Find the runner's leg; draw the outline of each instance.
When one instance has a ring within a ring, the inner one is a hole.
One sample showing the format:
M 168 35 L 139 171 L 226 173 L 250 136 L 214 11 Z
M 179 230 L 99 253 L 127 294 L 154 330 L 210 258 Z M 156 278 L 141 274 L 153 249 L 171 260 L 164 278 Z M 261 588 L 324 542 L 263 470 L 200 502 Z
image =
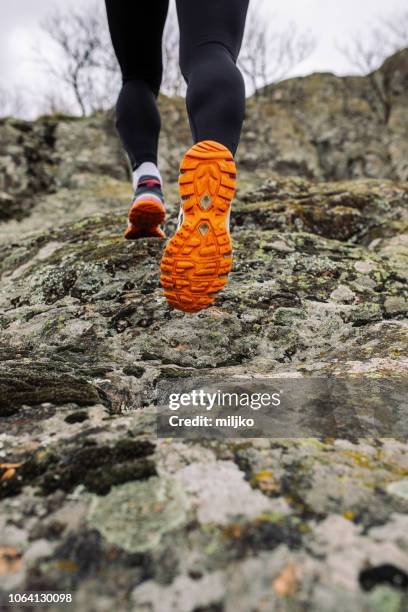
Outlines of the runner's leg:
M 183 75 L 187 83 L 187 108 L 194 141 L 214 140 L 224 145 L 235 155 L 238 145 L 245 113 L 245 88 L 243 78 L 236 64 L 243 37 L 249 0 L 206 0 L 198 5 L 190 0 L 177 0 L 177 7 L 180 29 L 180 64 Z
M 106 0 L 108 20 L 112 41 L 122 74 L 123 82 L 117 105 L 116 123 L 122 141 L 131 161 L 133 171 L 144 162 L 151 162 L 157 165 L 157 154 L 160 129 L 160 117 L 156 103 L 162 77 L 162 37 L 168 9 L 169 0 L 140 1 L 132 0 Z

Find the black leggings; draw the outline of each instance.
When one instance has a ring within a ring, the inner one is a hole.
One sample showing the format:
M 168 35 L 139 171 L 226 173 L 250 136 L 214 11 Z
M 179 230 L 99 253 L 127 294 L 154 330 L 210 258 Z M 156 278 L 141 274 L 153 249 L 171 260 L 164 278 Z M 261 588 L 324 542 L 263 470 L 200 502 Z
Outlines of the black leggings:
M 242 41 L 249 0 L 176 0 L 180 32 L 180 67 L 187 86 L 187 109 L 194 142 L 205 140 L 214 140 L 226 145 L 235 156 L 239 141 L 245 112 L 245 88 L 243 78 L 236 64 Z M 146 160 L 156 163 L 160 126 L 160 117 L 156 103 L 162 77 L 162 37 L 170 0 L 106 0 L 108 19 L 113 45 L 122 71 L 123 85 L 117 104 L 117 128 L 134 169 Z

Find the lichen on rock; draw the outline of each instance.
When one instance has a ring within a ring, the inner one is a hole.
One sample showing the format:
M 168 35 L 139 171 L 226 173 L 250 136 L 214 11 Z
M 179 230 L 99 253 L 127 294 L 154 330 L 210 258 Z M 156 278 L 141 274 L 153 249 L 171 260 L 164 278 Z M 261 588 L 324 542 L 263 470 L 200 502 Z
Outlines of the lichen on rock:
M 169 309 L 157 279 L 163 243 L 153 238 L 127 243 L 122 237 L 130 194 L 128 169 L 109 114 L 97 114 L 86 119 L 46 118 L 31 123 L 9 119 L 0 121 L 0 509 L 0 589 L 75 592 L 77 612 L 105 609 L 193 612 L 200 610 L 244 612 L 261 607 L 270 610 L 405 610 L 407 606 L 407 495 L 408 455 L 406 441 L 382 438 L 316 439 L 175 440 L 157 439 L 154 413 L 162 383 L 176 390 L 188 382 L 274 378 L 342 377 L 362 385 L 384 378 L 406 383 L 408 371 L 408 269 L 407 98 L 405 52 L 391 60 L 399 64 L 400 85 L 395 91 L 389 122 L 382 122 L 368 78 L 319 75 L 291 80 L 271 87 L 261 99 L 249 101 L 247 121 L 238 158 L 240 183 L 231 217 L 235 264 L 229 284 L 212 308 L 190 317 Z M 160 154 L 168 207 L 167 234 L 175 228 L 178 213 L 177 178 L 179 159 L 190 141 L 183 100 L 161 97 L 163 132 Z

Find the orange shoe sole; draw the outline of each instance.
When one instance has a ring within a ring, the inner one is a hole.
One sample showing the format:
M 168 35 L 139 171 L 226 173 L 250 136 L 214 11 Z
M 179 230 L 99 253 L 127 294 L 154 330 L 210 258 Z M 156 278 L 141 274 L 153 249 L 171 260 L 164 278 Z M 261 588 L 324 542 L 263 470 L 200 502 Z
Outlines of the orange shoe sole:
M 165 208 L 159 201 L 153 200 L 140 200 L 134 203 L 129 212 L 129 225 L 124 234 L 124 237 L 129 240 L 134 240 L 146 237 L 155 237 L 164 238 L 165 234 L 159 227 L 163 222 L 165 218 Z
M 193 146 L 184 157 L 180 169 L 179 187 L 183 210 L 183 223 L 167 244 L 161 263 L 161 281 L 166 299 L 174 308 L 189 313 L 199 312 L 211 305 L 228 281 L 228 275 L 232 268 L 232 245 L 228 227 L 228 220 L 231 204 L 236 188 L 236 166 L 231 152 L 221 144 L 213 141 L 203 141 Z

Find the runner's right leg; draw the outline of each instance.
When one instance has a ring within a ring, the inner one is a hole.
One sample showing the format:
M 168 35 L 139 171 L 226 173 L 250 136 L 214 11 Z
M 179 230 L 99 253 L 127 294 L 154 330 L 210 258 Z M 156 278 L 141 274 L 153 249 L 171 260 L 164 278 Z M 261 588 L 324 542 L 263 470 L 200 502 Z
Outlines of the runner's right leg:
M 234 158 L 239 142 L 245 111 L 245 90 L 243 78 L 236 64 L 243 37 L 249 0 L 206 0 L 198 4 L 192 0 L 176 0 L 180 27 L 180 67 L 187 83 L 187 106 L 193 138 L 195 144 L 186 154 L 181 164 L 179 181 L 182 203 L 179 227 L 167 245 L 161 264 L 161 281 L 167 299 L 172 306 L 185 312 L 197 312 L 213 304 L 218 294 L 226 285 L 232 266 L 232 244 L 230 235 L 229 218 L 236 182 L 236 170 Z

